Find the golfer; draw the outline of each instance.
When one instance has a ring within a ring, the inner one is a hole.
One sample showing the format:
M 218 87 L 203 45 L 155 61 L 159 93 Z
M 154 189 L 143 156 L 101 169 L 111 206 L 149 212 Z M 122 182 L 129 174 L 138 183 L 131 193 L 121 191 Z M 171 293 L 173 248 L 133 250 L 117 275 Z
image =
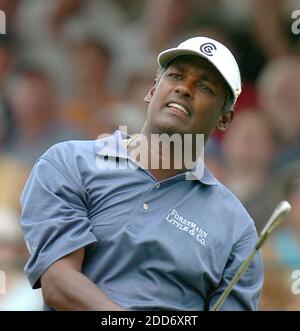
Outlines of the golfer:
M 113 134 L 91 141 L 69 141 L 52 146 L 36 163 L 21 196 L 22 212 L 21 220 L 27 245 L 31 255 L 25 267 L 25 271 L 33 288 L 42 287 L 45 309 L 68 310 L 209 310 L 219 297 L 255 245 L 257 234 L 254 223 L 238 199 L 213 176 L 202 162 L 201 151 L 194 143 L 200 134 L 205 144 L 215 129 L 226 130 L 233 117 L 233 107 L 241 91 L 241 83 L 238 65 L 230 51 L 218 41 L 204 37 L 194 37 L 183 42 L 177 47 L 163 51 L 158 57 L 159 69 L 152 87 L 145 97 L 147 108 L 147 119 L 140 133 L 130 137 L 119 129 Z M 223 305 L 221 310 L 256 310 L 263 282 L 262 260 L 258 253 Z M 162 144 L 155 144 L 159 136 L 170 137 L 175 134 L 184 140 L 186 136 L 192 136 L 192 144 L 182 144 L 181 148 L 169 147 L 167 157 Z M 186 166 L 185 161 L 178 166 L 178 160 L 183 161 L 185 155 L 191 155 L 198 160 L 193 166 Z M 143 156 L 134 153 L 138 147 L 145 152 Z

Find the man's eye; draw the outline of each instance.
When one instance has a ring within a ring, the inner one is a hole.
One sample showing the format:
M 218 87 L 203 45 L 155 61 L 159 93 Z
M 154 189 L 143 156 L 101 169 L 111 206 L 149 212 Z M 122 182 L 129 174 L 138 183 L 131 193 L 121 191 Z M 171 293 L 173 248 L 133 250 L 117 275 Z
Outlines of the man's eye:
M 169 76 L 170 77 L 176 80 L 182 79 L 181 78 L 182 76 L 178 74 L 172 73 L 170 73 Z
M 203 83 L 199 83 L 198 86 L 200 90 L 204 90 L 205 91 L 213 94 L 213 92 L 207 85 Z

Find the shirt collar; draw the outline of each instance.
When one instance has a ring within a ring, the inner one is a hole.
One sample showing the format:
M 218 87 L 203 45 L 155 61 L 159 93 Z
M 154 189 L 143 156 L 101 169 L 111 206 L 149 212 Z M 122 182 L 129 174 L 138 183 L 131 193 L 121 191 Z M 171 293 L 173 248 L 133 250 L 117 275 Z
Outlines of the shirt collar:
M 95 144 L 95 154 L 110 157 L 116 157 L 129 159 L 129 156 L 127 150 L 123 144 L 122 140 L 131 138 L 128 134 L 118 130 L 117 130 L 111 135 L 101 136 L 96 139 Z M 198 179 L 202 183 L 206 185 L 217 185 L 221 183 L 216 179 L 202 162 L 203 161 L 199 159 L 194 169 L 187 171 L 189 179 Z

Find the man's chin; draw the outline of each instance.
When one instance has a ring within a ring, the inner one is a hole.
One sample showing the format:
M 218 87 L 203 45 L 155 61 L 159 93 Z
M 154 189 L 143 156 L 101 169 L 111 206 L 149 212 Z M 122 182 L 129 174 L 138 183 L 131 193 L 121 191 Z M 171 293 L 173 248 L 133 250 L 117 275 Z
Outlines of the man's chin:
M 190 133 L 190 130 L 183 125 L 183 123 L 178 123 L 171 121 L 164 121 L 162 118 L 158 123 L 157 121 L 154 125 L 153 124 L 151 129 L 152 133 L 158 134 L 162 134 L 164 133 L 170 135 L 177 133 L 178 134 L 185 134 Z
M 186 129 L 179 126 L 169 125 L 161 125 L 160 127 L 159 125 L 157 132 L 155 133 L 162 134 L 166 134 L 170 136 L 174 134 L 179 134 L 181 135 L 189 133 Z

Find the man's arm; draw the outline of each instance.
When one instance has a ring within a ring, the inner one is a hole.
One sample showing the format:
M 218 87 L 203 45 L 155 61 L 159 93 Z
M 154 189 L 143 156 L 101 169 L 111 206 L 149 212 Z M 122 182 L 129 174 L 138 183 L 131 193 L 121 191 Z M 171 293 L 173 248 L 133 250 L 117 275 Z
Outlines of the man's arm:
M 85 252 L 85 248 L 77 250 L 53 263 L 41 277 L 42 292 L 45 303 L 56 310 L 79 310 L 116 311 L 125 310 L 123 307 L 119 306 L 112 301 L 91 281 L 81 273 L 83 259 Z
M 257 310 L 261 291 L 263 284 L 263 270 L 262 259 L 259 251 L 255 256 L 248 268 L 233 289 L 231 293 L 220 308 L 220 310 Z M 246 230 L 240 239 L 236 243 L 233 248 L 222 276 L 222 280 L 218 287 L 211 294 L 208 301 L 208 310 L 215 304 L 217 300 L 227 287 L 229 283 L 236 273 L 241 265 L 253 249 L 257 241 L 257 233 L 253 222 Z
M 69 149 L 69 143 L 62 143 L 52 147 L 35 165 L 23 191 L 21 198 L 22 212 L 21 221 L 27 246 L 31 255 L 25 267 L 25 271 L 33 288 L 38 288 L 42 286 L 42 292 L 46 304 L 57 310 L 124 310 L 113 302 L 90 280 L 81 273 L 82 265 L 85 254 L 85 247 L 99 240 L 93 232 L 92 223 L 88 216 L 87 202 L 87 193 L 82 185 L 80 176 L 76 171 L 76 165 L 72 164 L 72 157 L 68 158 L 69 166 L 64 158 L 70 155 Z

